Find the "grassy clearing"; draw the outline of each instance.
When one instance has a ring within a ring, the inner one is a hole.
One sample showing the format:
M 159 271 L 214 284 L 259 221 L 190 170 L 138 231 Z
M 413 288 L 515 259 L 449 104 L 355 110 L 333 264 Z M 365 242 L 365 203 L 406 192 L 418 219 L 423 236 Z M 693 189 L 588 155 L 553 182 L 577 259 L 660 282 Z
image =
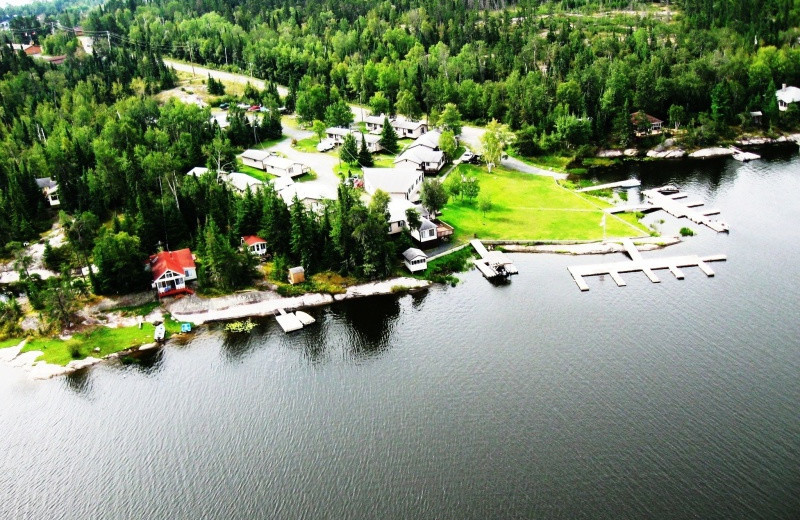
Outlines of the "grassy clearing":
M 298 141 L 294 146 L 295 149 L 301 152 L 308 153 L 318 153 L 316 147 L 319 142 L 315 135 L 312 137 L 306 138 Z
M 43 351 L 36 361 L 42 360 L 48 363 L 64 366 L 75 359 L 83 359 L 89 356 L 100 358 L 124 350 L 153 342 L 154 326 L 146 322 L 141 329 L 134 327 L 127 327 L 111 328 L 100 326 L 89 331 L 76 334 L 69 340 L 63 340 L 55 338 L 35 338 L 29 341 L 21 352 L 38 351 Z M 180 332 L 180 324 L 168 317 L 165 322 L 168 336 Z M 94 352 L 97 347 L 100 352 Z
M 574 156 L 550 155 L 545 155 L 534 157 L 526 157 L 511 153 L 511 155 L 523 162 L 535 166 L 537 166 L 555 171 L 566 173 L 566 167 L 574 160 Z
M 284 280 L 270 280 L 277 285 L 277 292 L 283 296 L 297 296 L 308 293 L 316 293 L 339 294 L 346 292 L 347 288 L 358 283 L 358 280 L 353 277 L 346 277 L 334 272 L 328 271 L 311 275 L 305 282 L 293 285 Z M 264 266 L 265 277 L 270 278 L 272 270 L 272 262 Z
M 412 275 L 416 278 L 428 280 L 438 283 L 447 283 L 454 286 L 458 280 L 453 274 L 459 272 L 464 272 L 469 270 L 473 265 L 470 261 L 475 255 L 473 249 L 469 246 L 440 257 L 428 262 L 426 271 Z M 405 277 L 409 274 L 404 273 Z
M 603 229 L 600 225 L 607 203 L 591 201 L 584 197 L 561 187 L 551 178 L 531 175 L 496 167 L 490 175 L 485 168 L 471 165 L 459 165 L 456 172 L 473 174 L 479 179 L 481 196 L 489 194 L 493 207 L 484 215 L 479 209 L 476 201 L 451 201 L 444 209 L 442 218 L 456 228 L 456 238 L 461 240 L 476 237 L 486 239 L 530 240 L 598 240 L 603 238 Z M 607 237 L 620 237 L 644 235 L 650 233 L 643 226 L 608 215 L 606 229 Z
M 273 176 L 268 174 L 264 171 L 250 166 L 244 165 L 241 161 L 237 160 L 237 166 L 236 170 L 239 172 L 244 173 L 261 181 L 266 182 L 270 180 Z
M 23 339 L 17 338 L 12 338 L 0 341 L 0 349 L 11 347 L 18 345 L 22 340 Z

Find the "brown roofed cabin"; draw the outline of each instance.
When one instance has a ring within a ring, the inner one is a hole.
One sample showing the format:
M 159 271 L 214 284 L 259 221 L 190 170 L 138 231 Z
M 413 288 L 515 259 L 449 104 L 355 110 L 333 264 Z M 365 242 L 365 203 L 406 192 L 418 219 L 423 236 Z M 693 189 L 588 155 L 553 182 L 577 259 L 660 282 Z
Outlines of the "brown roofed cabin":
M 663 121 L 653 116 L 640 111 L 630 114 L 632 124 L 638 134 L 655 133 L 659 133 L 662 129 Z

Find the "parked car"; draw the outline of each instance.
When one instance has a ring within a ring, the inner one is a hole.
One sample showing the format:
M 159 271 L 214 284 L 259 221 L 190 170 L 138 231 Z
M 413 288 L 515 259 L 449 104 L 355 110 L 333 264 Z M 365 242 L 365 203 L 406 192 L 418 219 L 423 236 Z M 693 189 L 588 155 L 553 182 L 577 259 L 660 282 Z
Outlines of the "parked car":
M 262 106 L 258 105 L 252 105 L 248 108 L 248 112 L 255 112 L 260 110 Z
M 239 108 L 245 110 L 249 109 L 250 105 L 243 103 L 238 103 L 237 106 Z
M 227 110 L 229 107 L 229 103 L 221 103 L 219 106 L 220 109 L 223 110 Z
M 333 141 L 329 139 L 324 139 L 320 141 L 316 147 L 317 151 L 322 152 L 326 152 L 333 149 L 335 145 Z
M 473 160 L 474 156 L 474 154 L 468 150 L 466 150 L 459 159 L 460 164 L 461 163 L 469 163 Z

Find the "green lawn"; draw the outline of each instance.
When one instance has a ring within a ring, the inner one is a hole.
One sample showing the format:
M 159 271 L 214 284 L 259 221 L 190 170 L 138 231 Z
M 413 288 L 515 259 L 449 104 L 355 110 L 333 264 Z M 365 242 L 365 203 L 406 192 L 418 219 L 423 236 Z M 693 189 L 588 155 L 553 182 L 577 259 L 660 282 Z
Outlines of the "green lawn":
M 100 358 L 119 351 L 153 342 L 154 328 L 153 324 L 145 323 L 141 329 L 135 326 L 131 327 L 110 328 L 101 326 L 87 332 L 75 334 L 71 339 L 65 341 L 57 338 L 34 338 L 27 342 L 21 352 L 38 351 L 44 352 L 37 360 L 42 360 L 48 363 L 64 366 L 74 359 L 83 359 L 89 356 Z M 180 332 L 180 324 L 168 317 L 165 323 L 168 337 Z M 99 348 L 100 352 L 94 352 L 94 348 Z
M 603 238 L 603 229 L 600 224 L 604 213 L 601 209 L 610 205 L 599 201 L 593 201 L 559 186 L 552 178 L 511 171 L 504 168 L 494 168 L 492 174 L 488 174 L 486 168 L 469 165 L 459 165 L 453 174 L 468 173 L 478 176 L 480 184 L 480 195 L 489 194 L 494 207 L 484 217 L 476 202 L 451 201 L 443 211 L 442 219 L 455 227 L 457 239 L 470 239 L 475 236 L 485 239 L 533 240 L 599 240 Z M 622 219 L 608 214 L 606 231 L 608 237 L 640 236 L 650 234 L 646 228 L 630 219 Z
M 298 141 L 294 147 L 297 151 L 308 153 L 319 153 L 316 147 L 319 142 L 318 138 L 316 136 L 312 136 Z
M 12 347 L 17 345 L 23 340 L 19 338 L 11 338 L 1 341 L 0 342 L 0 349 L 5 348 Z
M 567 165 L 574 160 L 574 156 L 550 155 L 545 155 L 533 157 L 526 157 L 509 151 L 509 154 L 525 163 L 560 172 L 566 172 Z

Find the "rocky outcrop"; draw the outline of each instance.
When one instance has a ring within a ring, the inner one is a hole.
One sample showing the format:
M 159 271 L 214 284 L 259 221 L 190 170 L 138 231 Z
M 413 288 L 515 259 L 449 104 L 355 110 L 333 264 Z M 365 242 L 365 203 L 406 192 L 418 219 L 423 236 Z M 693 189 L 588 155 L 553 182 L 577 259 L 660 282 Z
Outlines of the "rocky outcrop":
M 689 157 L 694 158 L 708 158 L 729 156 L 733 154 L 733 150 L 728 148 L 716 147 L 711 147 L 698 150 L 689 154 Z
M 623 151 L 619 150 L 602 150 L 597 153 L 597 158 L 618 158 L 623 156 Z
M 686 156 L 686 152 L 681 149 L 668 150 L 660 151 L 654 149 L 647 152 L 646 156 L 650 158 L 665 159 L 673 159 L 682 158 Z

